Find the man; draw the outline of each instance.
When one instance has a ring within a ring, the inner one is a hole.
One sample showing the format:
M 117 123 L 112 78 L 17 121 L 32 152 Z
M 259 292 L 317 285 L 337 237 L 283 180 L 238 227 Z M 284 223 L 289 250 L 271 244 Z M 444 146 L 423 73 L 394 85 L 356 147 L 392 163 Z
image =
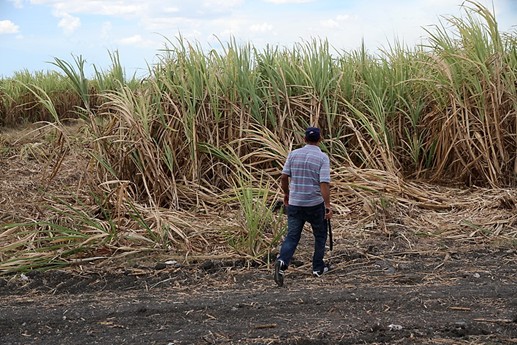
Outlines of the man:
M 330 204 L 330 164 L 328 156 L 322 152 L 318 145 L 321 140 L 320 128 L 308 127 L 305 133 L 305 146 L 295 150 L 290 153 L 282 170 L 281 187 L 284 193 L 284 204 L 287 208 L 288 222 L 288 231 L 281 248 L 280 253 L 275 264 L 274 279 L 278 286 L 283 286 L 284 278 L 284 272 L 288 267 L 300 240 L 304 224 L 310 222 L 314 237 L 314 253 L 312 263 L 313 275 L 319 277 L 330 269 L 323 261 L 327 236 L 327 221 L 332 218 L 333 213 Z

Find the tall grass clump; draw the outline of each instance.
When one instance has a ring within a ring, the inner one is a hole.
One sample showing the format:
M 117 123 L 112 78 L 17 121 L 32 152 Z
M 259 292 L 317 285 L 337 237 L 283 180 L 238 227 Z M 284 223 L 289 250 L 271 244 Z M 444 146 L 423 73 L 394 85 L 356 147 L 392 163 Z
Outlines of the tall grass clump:
M 214 202 L 219 194 L 232 187 L 228 177 L 237 162 L 224 159 L 228 153 L 256 169 L 267 171 L 276 179 L 288 150 L 303 142 L 303 129 L 310 124 L 322 127 L 327 139 L 323 148 L 330 153 L 333 165 L 382 170 L 394 175 L 500 186 L 514 184 L 515 146 L 515 92 L 513 46 L 510 38 L 499 33 L 494 16 L 483 7 L 467 1 L 465 18 L 449 18 L 450 29 L 440 25 L 430 31 L 427 45 L 410 49 L 397 42 L 373 56 L 363 48 L 352 53 L 335 54 L 327 42 L 315 40 L 283 49 L 268 47 L 261 52 L 248 44 L 239 46 L 232 40 L 221 51 L 205 51 L 198 45 L 179 39 L 164 49 L 161 62 L 152 70 L 153 76 L 135 92 L 129 88 L 105 93 L 106 122 L 101 135 L 96 140 L 103 147 L 97 154 L 110 179 L 131 180 L 135 195 L 154 204 L 176 208 L 199 206 L 202 200 Z
M 24 70 L 25 71 L 15 72 L 11 78 L 4 78 L 0 80 L 0 126 L 12 126 L 40 121 L 53 121 L 56 115 L 49 112 L 49 107 L 42 103 L 39 96 L 45 95 L 52 104 L 52 108 L 55 108 L 61 119 L 72 118 L 76 118 L 76 107 L 81 106 L 81 102 L 73 92 L 70 92 L 70 82 L 67 78 L 55 71 L 49 71 L 45 72 L 41 71 L 31 72 Z
M 86 60 L 81 56 L 73 56 L 73 62 L 69 62 L 63 59 L 56 58 L 50 63 L 58 70 L 38 71 L 31 72 L 27 70 L 17 71 L 10 77 L 0 79 L 0 126 L 13 126 L 41 121 L 55 121 L 55 116 L 48 111 L 48 105 L 42 104 L 40 96 L 44 95 L 56 110 L 61 120 L 75 118 L 96 111 L 103 100 L 99 99 L 99 95 L 104 92 L 119 89 L 124 86 L 136 90 L 142 82 L 134 75 L 128 78 L 121 64 L 119 55 L 117 51 L 109 54 L 112 64 L 108 70 L 102 70 L 93 65 L 94 72 L 93 78 L 86 75 Z M 38 90 L 35 94 L 34 90 Z
M 92 80 L 93 87 L 99 94 L 110 90 L 117 90 L 124 86 L 134 90 L 138 88 L 141 82 L 136 75 L 136 71 L 130 78 L 127 74 L 121 62 L 118 50 L 113 52 L 108 52 L 111 61 L 111 65 L 107 70 L 103 70 L 94 65 L 93 64 L 94 73 L 94 77 Z
M 231 247 L 239 253 L 244 255 L 255 261 L 272 258 L 272 253 L 276 248 L 280 242 L 286 230 L 286 222 L 281 211 L 276 214 L 277 203 L 272 201 L 277 197 L 278 191 L 271 186 L 271 182 L 261 180 L 257 183 L 248 181 L 247 177 L 241 177 L 233 182 L 234 186 L 233 192 L 238 203 L 240 211 L 237 220 L 238 225 L 226 230 L 226 236 Z
M 422 59 L 422 78 L 426 80 L 427 95 L 426 100 L 429 111 L 422 123 L 429 132 L 430 139 L 428 145 L 435 146 L 432 169 L 432 176 L 439 180 L 450 176 L 469 184 L 486 184 L 493 186 L 515 185 L 516 149 L 515 141 L 516 129 L 516 100 L 515 85 L 517 81 L 515 73 L 515 37 L 502 35 L 499 31 L 495 15 L 475 2 L 468 1 L 464 18 L 451 17 L 446 21 L 453 29 L 448 29 L 444 24 L 435 27 L 433 31 L 429 30 L 429 38 L 427 59 Z

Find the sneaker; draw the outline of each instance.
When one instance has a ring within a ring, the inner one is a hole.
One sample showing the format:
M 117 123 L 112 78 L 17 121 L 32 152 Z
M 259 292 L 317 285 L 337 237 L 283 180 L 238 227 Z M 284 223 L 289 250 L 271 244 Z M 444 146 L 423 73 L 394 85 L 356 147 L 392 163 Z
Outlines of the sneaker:
M 325 264 L 324 268 L 321 270 L 313 271 L 313 276 L 316 277 L 320 277 L 324 274 L 328 272 L 330 270 L 330 266 L 329 264 Z
M 275 264 L 274 271 L 274 279 L 278 286 L 281 287 L 283 286 L 284 278 L 284 269 L 285 265 L 283 261 L 281 260 L 277 260 Z

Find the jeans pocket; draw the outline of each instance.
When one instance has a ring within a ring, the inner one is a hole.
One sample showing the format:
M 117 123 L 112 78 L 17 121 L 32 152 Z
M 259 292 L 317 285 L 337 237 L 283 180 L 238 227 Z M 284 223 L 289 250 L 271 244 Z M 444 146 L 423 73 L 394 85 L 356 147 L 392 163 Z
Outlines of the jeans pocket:
M 288 205 L 287 208 L 287 215 L 290 217 L 296 217 L 299 213 L 300 212 L 299 207 L 290 205 Z

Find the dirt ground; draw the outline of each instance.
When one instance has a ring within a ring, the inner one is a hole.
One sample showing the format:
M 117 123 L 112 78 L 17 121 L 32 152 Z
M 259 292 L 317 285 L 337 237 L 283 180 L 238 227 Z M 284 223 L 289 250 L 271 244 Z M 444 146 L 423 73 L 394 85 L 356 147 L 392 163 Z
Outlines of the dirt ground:
M 278 288 L 272 279 L 270 267 L 249 267 L 242 261 L 207 261 L 184 264 L 174 263 L 150 265 L 106 271 L 79 269 L 30 273 L 0 278 L 0 343 L 4 345 L 25 344 L 342 344 L 517 344 L 517 252 L 512 248 L 471 247 L 466 251 L 394 252 L 384 252 L 392 243 L 384 242 L 382 247 L 369 245 L 368 251 L 336 250 L 331 257 L 333 270 L 321 278 L 313 278 L 310 274 L 310 261 L 301 249 L 299 257 L 287 273 L 284 287 Z

